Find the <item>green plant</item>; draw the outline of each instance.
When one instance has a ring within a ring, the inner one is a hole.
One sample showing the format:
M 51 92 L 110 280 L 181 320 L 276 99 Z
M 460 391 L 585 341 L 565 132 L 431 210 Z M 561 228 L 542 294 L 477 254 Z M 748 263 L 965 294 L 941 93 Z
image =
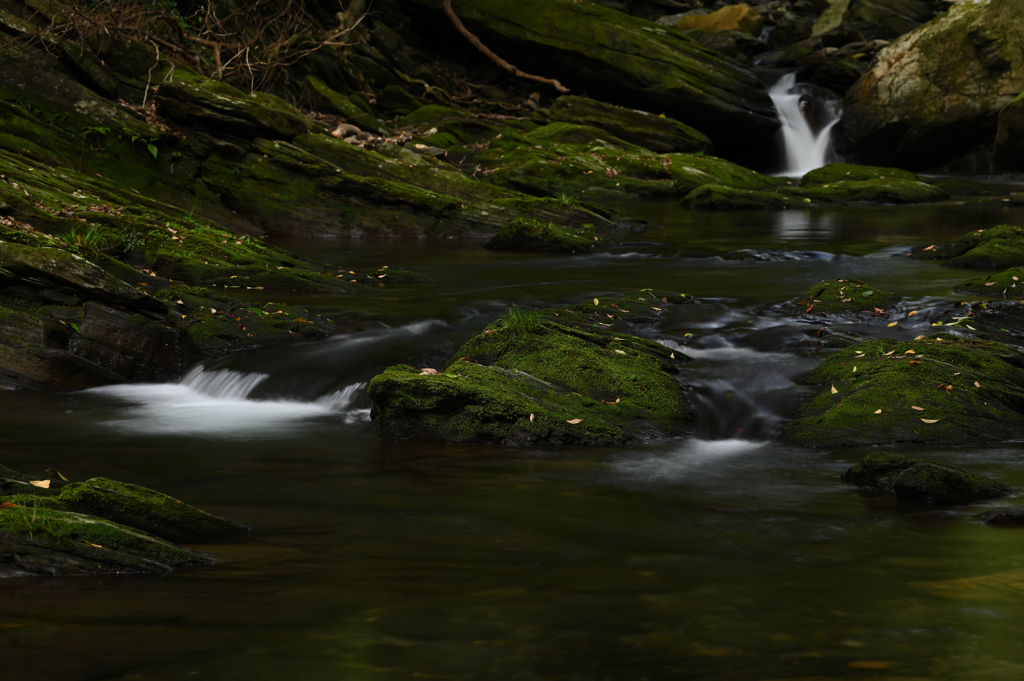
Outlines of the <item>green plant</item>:
M 144 235 L 140 232 L 136 230 L 131 230 L 123 233 L 123 243 L 125 251 L 133 251 L 142 248 L 146 245 L 146 240 Z
M 562 192 L 556 199 L 560 207 L 567 207 L 578 203 L 577 198 L 571 195 Z
M 520 333 L 527 333 L 535 330 L 540 326 L 543 316 L 539 310 L 528 308 L 523 309 L 513 305 L 507 313 L 503 321 L 504 329 Z
M 106 251 L 124 243 L 124 236 L 117 232 L 109 231 L 95 225 L 88 225 L 83 227 L 74 226 L 66 233 L 59 236 L 67 246 L 69 251 L 76 252 L 80 250 Z
M 126 126 L 122 126 L 121 134 L 129 138 L 133 147 L 136 141 L 141 140 L 146 143 L 146 148 L 156 161 L 158 157 L 159 151 L 155 144 L 158 138 L 147 139 L 138 134 Z

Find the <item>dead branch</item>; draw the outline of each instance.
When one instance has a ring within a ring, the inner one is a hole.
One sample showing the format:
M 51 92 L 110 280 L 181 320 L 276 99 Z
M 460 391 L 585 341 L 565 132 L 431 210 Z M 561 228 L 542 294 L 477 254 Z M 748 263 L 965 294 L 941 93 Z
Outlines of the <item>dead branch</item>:
M 570 91 L 556 80 L 525 73 L 501 58 L 482 43 L 475 35 L 468 31 L 452 8 L 451 4 L 452 0 L 443 0 L 443 9 L 459 32 L 476 48 L 500 67 L 518 77 L 551 85 L 560 93 L 567 93 Z

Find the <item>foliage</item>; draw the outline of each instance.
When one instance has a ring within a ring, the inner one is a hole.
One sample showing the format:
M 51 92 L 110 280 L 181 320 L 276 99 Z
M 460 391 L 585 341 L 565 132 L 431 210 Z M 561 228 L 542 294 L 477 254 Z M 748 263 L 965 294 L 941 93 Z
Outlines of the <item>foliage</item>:
M 519 333 L 527 333 L 536 330 L 540 326 L 543 316 L 541 311 L 529 308 L 523 308 L 513 305 L 509 310 L 503 320 L 503 329 Z

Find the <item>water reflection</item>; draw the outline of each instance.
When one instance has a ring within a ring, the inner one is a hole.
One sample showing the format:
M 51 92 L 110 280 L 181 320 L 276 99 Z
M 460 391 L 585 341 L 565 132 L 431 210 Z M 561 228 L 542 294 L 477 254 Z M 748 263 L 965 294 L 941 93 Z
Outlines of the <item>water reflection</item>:
M 784 241 L 829 241 L 839 237 L 841 225 L 837 214 L 819 210 L 793 210 L 778 211 L 774 213 L 772 232 L 776 239 Z

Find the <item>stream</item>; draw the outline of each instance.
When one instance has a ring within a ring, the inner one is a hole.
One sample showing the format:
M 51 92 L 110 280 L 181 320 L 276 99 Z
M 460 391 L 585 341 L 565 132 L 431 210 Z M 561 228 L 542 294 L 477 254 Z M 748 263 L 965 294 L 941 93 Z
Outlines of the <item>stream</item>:
M 618 207 L 653 223 L 606 252 L 574 256 L 495 253 L 470 240 L 375 241 L 275 240 L 283 248 L 357 269 L 390 265 L 430 275 L 437 283 L 381 287 L 359 296 L 272 294 L 272 300 L 303 304 L 338 321 L 339 333 L 322 342 L 296 342 L 199 366 L 177 384 L 116 386 L 70 393 L 0 394 L 0 446 L 5 466 L 27 472 L 54 467 L 73 480 L 102 476 L 151 487 L 254 528 L 250 534 L 224 544 L 195 547 L 219 558 L 218 566 L 144 578 L 11 579 L 0 581 L 0 665 L 5 679 L 405 680 L 409 679 L 594 680 L 902 679 L 995 680 L 1024 679 L 1024 641 L 1014 627 L 1024 618 L 1024 544 L 1019 530 L 991 528 L 971 519 L 987 505 L 929 509 L 864 495 L 838 476 L 873 449 L 805 450 L 775 440 L 781 420 L 805 393 L 793 382 L 820 360 L 792 350 L 819 327 L 773 315 L 766 305 L 794 298 L 820 279 L 855 278 L 901 294 L 918 314 L 895 328 L 862 324 L 860 332 L 909 338 L 930 331 L 929 313 L 956 299 L 950 289 L 974 273 L 896 257 L 912 245 L 954 240 L 971 229 L 1024 222 L 1024 208 L 975 203 L 898 207 L 846 207 L 764 213 L 694 213 L 670 203 L 627 203 Z M 702 426 L 693 436 L 655 444 L 599 448 L 516 449 L 379 440 L 371 429 L 365 383 L 383 368 L 400 362 L 437 367 L 511 304 L 547 307 L 646 287 L 687 292 L 703 304 L 675 306 L 659 324 L 639 332 L 694 357 L 685 370 L 696 387 Z M 903 447 L 903 452 L 950 462 L 1024 489 L 1024 444 L 965 448 Z M 738 259 L 706 256 L 739 251 Z

